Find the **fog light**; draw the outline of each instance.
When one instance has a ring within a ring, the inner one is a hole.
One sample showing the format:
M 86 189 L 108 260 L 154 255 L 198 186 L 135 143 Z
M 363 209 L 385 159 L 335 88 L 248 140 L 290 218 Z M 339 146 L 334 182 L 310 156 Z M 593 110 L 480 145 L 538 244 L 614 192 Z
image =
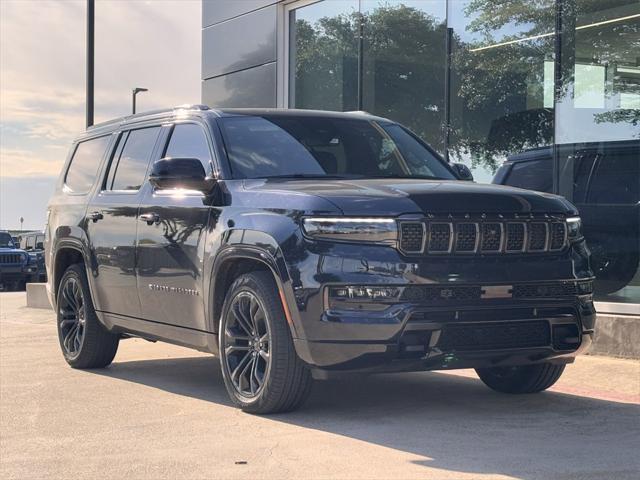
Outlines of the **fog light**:
M 359 286 L 347 286 L 343 287 L 332 287 L 329 291 L 329 297 L 332 299 L 357 300 L 371 301 L 372 300 L 389 300 L 398 298 L 401 291 L 399 287 L 381 287 Z

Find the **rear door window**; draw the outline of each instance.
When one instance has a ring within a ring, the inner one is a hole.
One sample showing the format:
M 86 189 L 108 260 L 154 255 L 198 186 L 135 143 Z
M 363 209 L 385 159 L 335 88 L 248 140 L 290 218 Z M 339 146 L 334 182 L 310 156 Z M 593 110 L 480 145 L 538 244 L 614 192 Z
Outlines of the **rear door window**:
M 110 190 L 121 191 L 135 191 L 139 190 L 144 181 L 149 162 L 160 131 L 160 127 L 151 127 L 130 131 L 125 139 L 121 138 L 120 142 L 124 141 L 124 145 L 116 154 L 112 160 L 109 173 L 106 188 Z
M 100 164 L 109 143 L 110 136 L 103 136 L 79 143 L 76 148 L 65 176 L 65 185 L 71 192 L 78 193 L 87 193 L 91 188 L 95 181 Z

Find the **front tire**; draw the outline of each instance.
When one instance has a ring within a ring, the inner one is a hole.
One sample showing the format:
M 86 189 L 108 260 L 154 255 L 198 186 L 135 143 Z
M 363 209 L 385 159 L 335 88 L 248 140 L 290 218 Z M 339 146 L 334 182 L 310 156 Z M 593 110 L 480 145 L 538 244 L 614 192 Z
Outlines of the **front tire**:
M 508 367 L 502 367 L 480 368 L 476 369 L 477 374 L 484 383 L 493 390 L 503 393 L 516 394 L 535 393 L 543 391 L 555 384 L 562 374 L 566 365 L 558 365 L 546 363 L 532 365 Z
M 295 410 L 305 401 L 310 392 L 312 381 L 311 374 L 296 354 L 275 281 L 268 272 L 253 272 L 241 276 L 234 281 L 226 296 L 222 311 L 219 332 L 219 343 L 222 372 L 227 391 L 234 404 L 246 412 L 258 414 L 268 414 Z
M 60 344 L 64 358 L 71 367 L 80 369 L 101 368 L 105 367 L 111 363 L 116 354 L 119 342 L 119 336 L 108 332 L 98 320 L 90 295 L 84 266 L 76 264 L 69 267 L 63 275 L 57 294 L 57 325 Z

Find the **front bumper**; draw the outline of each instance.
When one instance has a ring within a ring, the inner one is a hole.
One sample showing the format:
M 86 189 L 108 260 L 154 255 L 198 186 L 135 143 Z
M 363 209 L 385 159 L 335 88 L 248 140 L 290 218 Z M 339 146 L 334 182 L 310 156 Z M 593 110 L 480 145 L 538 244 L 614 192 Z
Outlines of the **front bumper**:
M 488 367 L 546 362 L 567 363 L 587 349 L 592 339 L 596 317 L 591 295 L 578 291 L 542 290 L 539 298 L 535 296 L 539 285 L 559 286 L 587 281 L 592 277 L 584 250 L 568 251 L 550 258 L 530 258 L 524 257 L 470 259 L 466 258 L 432 259 L 411 263 L 389 248 L 337 246 L 306 258 L 304 264 L 289 265 L 290 275 L 301 280 L 293 288 L 296 304 L 292 312 L 295 331 L 294 342 L 298 356 L 311 367 L 324 371 L 370 371 L 374 372 Z M 328 288 L 340 285 L 365 285 L 430 288 L 439 287 L 465 288 L 472 285 L 484 292 L 522 292 L 522 296 L 506 295 L 474 297 L 418 298 L 400 298 L 395 301 L 343 304 L 329 301 Z
M 23 271 L 23 265 L 4 265 L 0 267 L 0 283 L 10 283 L 23 280 L 25 275 Z
M 535 307 L 510 304 L 471 306 L 443 309 L 412 306 L 398 307 L 404 312 L 402 320 L 396 324 L 387 324 L 386 329 L 377 323 L 366 328 L 362 323 L 350 325 L 353 330 L 359 325 L 361 333 L 368 336 L 369 340 L 314 341 L 299 339 L 294 340 L 298 354 L 310 367 L 338 371 L 353 370 L 374 372 L 471 368 L 525 364 L 545 362 L 570 363 L 575 356 L 585 351 L 592 341 L 596 318 L 592 302 L 576 298 L 576 302 L 555 303 L 541 302 Z M 376 340 L 372 339 L 376 331 L 381 333 L 387 331 Z

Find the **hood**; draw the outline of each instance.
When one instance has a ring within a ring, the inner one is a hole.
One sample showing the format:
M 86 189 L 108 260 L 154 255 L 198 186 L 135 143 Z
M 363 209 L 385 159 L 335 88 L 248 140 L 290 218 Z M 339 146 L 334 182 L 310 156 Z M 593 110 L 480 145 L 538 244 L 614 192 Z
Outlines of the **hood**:
M 458 181 L 441 181 L 410 179 L 372 179 L 342 180 L 330 179 L 322 180 L 274 179 L 246 181 L 245 188 L 249 191 L 287 195 L 297 195 L 304 194 L 322 198 L 332 203 L 346 215 L 397 215 L 415 213 L 447 214 L 482 213 L 514 213 L 521 214 L 536 213 L 577 214 L 575 207 L 560 196 L 505 186 Z

